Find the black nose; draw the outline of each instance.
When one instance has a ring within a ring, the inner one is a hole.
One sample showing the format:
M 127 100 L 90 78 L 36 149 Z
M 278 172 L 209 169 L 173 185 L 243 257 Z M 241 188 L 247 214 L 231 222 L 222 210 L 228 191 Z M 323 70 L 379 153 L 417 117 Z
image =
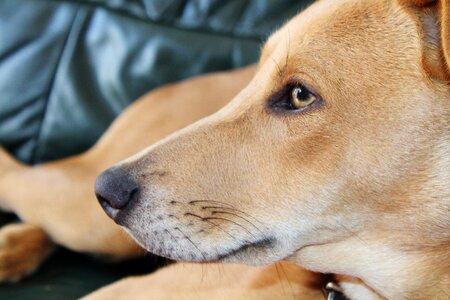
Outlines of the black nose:
M 95 183 L 95 194 L 102 207 L 108 215 L 114 220 L 118 212 L 128 204 L 138 190 L 138 186 L 130 177 L 128 173 L 120 168 L 110 168 L 98 176 Z

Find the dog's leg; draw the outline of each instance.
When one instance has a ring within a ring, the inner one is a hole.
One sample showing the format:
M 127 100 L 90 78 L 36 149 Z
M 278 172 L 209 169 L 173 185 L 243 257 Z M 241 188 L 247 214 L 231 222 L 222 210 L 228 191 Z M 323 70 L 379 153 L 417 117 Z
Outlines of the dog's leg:
M 36 226 L 27 224 L 11 224 L 5 226 L 0 229 L 0 282 L 15 282 L 34 272 L 38 267 L 53 251 L 55 247 L 54 243 L 51 241 L 43 230 Z
M 216 111 L 228 101 L 248 83 L 254 72 L 254 66 L 236 71 L 207 75 L 162 88 L 148 94 L 131 106 L 118 118 L 95 146 L 83 154 L 62 160 L 31 167 L 24 166 L 14 161 L 5 152 L 0 152 L 0 207 L 18 214 L 23 221 L 41 227 L 57 243 L 76 251 L 104 254 L 117 258 L 135 256 L 142 252 L 126 234 L 106 216 L 95 199 L 93 189 L 96 175 L 113 164 L 135 153 L 171 133 L 191 123 Z
M 0 228 L 0 283 L 6 282 L 10 283 L 18 281 L 34 272 L 46 259 L 52 253 L 56 246 L 47 235 L 40 227 L 28 224 L 18 223 L 20 224 L 10 224 Z M 23 168 L 23 166 L 15 161 L 0 148 L 0 177 L 10 171 Z M 5 205 L 0 208 L 5 211 L 11 211 L 11 207 L 6 207 L 5 203 L 0 200 L 0 205 Z
M 25 169 L 24 165 L 17 161 L 12 157 L 0 146 L 0 180 L 12 172 L 18 172 Z M 7 199 L 6 195 L 0 195 L 0 210 L 6 212 L 12 212 L 11 203 Z M 9 190 L 13 190 L 16 186 L 11 186 Z
M 83 155 L 52 163 L 44 164 L 39 166 L 29 167 L 16 163 L 3 152 L 2 159 L 7 165 L 0 176 L 0 207 L 5 210 L 16 213 L 24 222 L 41 227 L 51 238 L 55 242 L 76 251 L 108 255 L 118 257 L 135 255 L 138 248 L 129 239 L 114 223 L 109 221 L 98 207 L 92 192 L 96 174 L 100 171 L 95 164 L 89 165 L 89 161 L 85 161 Z
M 212 263 L 207 265 L 182 263 L 172 265 L 149 275 L 137 277 L 131 277 L 121 280 L 92 293 L 84 298 L 84 300 L 129 299 L 155 299 L 164 300 L 168 299 L 187 300 L 209 300 L 228 299 L 255 300 L 264 299 L 268 300 L 289 299 L 296 299 L 311 300 L 324 299 L 321 290 L 322 276 L 305 270 L 293 264 L 282 262 L 267 267 L 261 268 L 240 265 Z

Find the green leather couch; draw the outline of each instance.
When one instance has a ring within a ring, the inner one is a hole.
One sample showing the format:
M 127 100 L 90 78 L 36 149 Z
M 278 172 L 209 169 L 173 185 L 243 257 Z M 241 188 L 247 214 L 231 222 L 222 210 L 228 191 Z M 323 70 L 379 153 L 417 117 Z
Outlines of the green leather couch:
M 83 151 L 91 146 L 119 113 L 135 99 L 156 87 L 206 72 L 236 68 L 256 61 L 262 44 L 268 35 L 313 0 L 91 0 L 64 1 L 36 0 L 1 0 L 0 5 L 0 144 L 23 162 L 34 164 L 65 157 Z M 36 274 L 18 285 L 0 285 L 0 299 L 74 299 L 126 275 L 150 272 L 161 262 L 153 257 L 142 261 L 108 264 L 62 249 Z M 11 222 L 12 216 L 1 216 L 0 223 Z

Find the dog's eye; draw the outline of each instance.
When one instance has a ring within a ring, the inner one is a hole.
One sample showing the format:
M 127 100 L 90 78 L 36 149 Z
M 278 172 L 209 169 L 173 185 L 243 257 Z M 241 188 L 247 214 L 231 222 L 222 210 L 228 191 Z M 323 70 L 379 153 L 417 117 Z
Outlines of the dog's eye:
M 291 89 L 289 107 L 290 109 L 295 110 L 303 109 L 309 106 L 315 102 L 316 100 L 317 102 L 317 97 L 310 91 L 305 87 L 301 85 L 297 85 L 299 86 L 296 86 Z
M 274 94 L 269 98 L 268 105 L 274 112 L 281 113 L 288 111 L 295 113 L 302 112 L 308 109 L 321 104 L 322 102 L 322 98 L 305 85 L 298 83 L 292 84 L 287 84 L 283 89 L 278 92 Z

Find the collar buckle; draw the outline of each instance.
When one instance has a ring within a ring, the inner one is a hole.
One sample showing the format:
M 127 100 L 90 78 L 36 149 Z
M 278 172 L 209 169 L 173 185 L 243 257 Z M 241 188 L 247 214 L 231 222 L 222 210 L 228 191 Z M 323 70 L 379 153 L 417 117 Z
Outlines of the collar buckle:
M 324 295 L 326 298 L 326 300 L 346 300 L 348 299 L 344 296 L 343 291 L 335 282 L 329 282 L 323 287 Z

